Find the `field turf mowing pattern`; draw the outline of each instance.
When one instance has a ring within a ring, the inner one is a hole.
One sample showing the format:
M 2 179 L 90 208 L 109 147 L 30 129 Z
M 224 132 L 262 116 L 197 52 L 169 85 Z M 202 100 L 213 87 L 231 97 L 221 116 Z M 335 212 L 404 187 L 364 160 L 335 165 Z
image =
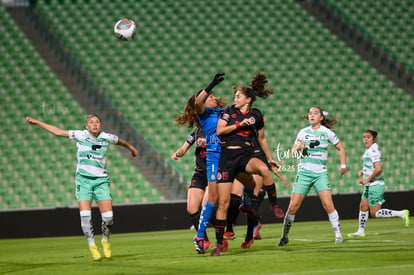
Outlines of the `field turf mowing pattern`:
M 196 255 L 192 241 L 195 232 L 191 230 L 180 230 L 122 234 L 113 234 L 111 240 L 113 257 L 94 262 L 89 253 L 84 236 L 25 239 L 0 239 L 0 274 L 163 274 L 354 274 L 414 274 L 414 226 L 405 229 L 400 218 L 390 219 L 369 219 L 365 238 L 351 239 L 345 235 L 357 230 L 358 220 L 346 220 L 340 221 L 345 242 L 336 246 L 330 223 L 326 221 L 308 222 L 297 222 L 292 225 L 288 246 L 276 247 L 281 231 L 282 223 L 264 224 L 261 231 L 263 239 L 255 241 L 250 249 L 244 250 L 240 248 L 246 227 L 236 226 L 237 239 L 229 242 L 229 250 L 218 257 L 210 257 L 211 248 L 205 255 Z M 211 240 L 215 239 L 214 232 L 210 227 L 208 232 Z M 101 250 L 99 235 L 95 240 Z

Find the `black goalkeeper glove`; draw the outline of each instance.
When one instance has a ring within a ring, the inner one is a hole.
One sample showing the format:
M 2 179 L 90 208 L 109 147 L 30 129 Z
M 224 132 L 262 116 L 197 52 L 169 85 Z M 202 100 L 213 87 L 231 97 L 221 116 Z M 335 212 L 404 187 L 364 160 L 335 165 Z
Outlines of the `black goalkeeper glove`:
M 210 93 L 214 87 L 220 83 L 224 80 L 224 77 L 225 73 L 217 73 L 211 81 L 204 90 L 208 93 Z

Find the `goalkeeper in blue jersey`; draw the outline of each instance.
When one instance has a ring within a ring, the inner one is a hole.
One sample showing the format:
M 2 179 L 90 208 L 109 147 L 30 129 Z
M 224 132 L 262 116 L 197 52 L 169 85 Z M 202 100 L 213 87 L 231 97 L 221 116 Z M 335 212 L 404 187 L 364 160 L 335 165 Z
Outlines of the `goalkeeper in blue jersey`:
M 110 184 L 106 168 L 106 156 L 109 145 L 112 144 L 120 145 L 130 150 L 133 157 L 137 156 L 138 152 L 132 145 L 112 134 L 106 133 L 101 131 L 101 120 L 99 116 L 95 114 L 91 114 L 86 117 L 86 130 L 64 130 L 35 119 L 26 116 L 26 122 L 33 125 L 37 125 L 53 135 L 69 138 L 77 141 L 77 166 L 75 179 L 76 191 L 76 198 L 79 206 L 81 223 L 82 230 L 88 242 L 90 252 L 94 260 L 101 260 L 101 255 L 94 241 L 94 234 L 91 216 L 91 210 L 93 199 L 97 202 L 102 218 L 102 241 L 103 251 L 106 258 L 110 258 L 112 254 L 109 241 L 109 237 L 113 223 L 112 198 L 110 191 Z

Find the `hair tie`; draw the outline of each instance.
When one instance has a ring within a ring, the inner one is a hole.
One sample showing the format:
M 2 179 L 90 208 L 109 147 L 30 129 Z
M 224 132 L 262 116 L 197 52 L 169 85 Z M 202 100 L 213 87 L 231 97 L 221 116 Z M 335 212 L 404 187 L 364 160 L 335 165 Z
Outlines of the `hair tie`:
M 322 111 L 323 116 L 325 116 L 326 117 L 329 113 L 326 111 Z

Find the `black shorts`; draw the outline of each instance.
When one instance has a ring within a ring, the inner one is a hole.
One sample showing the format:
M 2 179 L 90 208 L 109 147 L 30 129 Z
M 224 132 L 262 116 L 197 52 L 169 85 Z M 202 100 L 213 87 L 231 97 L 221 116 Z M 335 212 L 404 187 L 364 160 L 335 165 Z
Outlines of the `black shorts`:
M 265 154 L 261 149 L 260 151 L 256 152 L 255 150 L 255 157 L 259 159 L 265 163 L 268 167 L 270 170 L 272 166 L 270 163 L 269 163 Z
M 206 188 L 208 184 L 207 179 L 207 175 L 205 170 L 203 171 L 198 171 L 196 170 L 193 175 L 191 181 L 189 188 L 197 188 L 201 189 L 205 191 Z
M 253 154 L 252 148 L 247 148 L 229 149 L 223 148 L 221 154 L 219 168 L 218 179 L 218 183 L 223 182 L 233 182 L 235 178 L 240 172 L 244 172 L 247 165 L 251 158 L 255 157 L 254 152 Z

